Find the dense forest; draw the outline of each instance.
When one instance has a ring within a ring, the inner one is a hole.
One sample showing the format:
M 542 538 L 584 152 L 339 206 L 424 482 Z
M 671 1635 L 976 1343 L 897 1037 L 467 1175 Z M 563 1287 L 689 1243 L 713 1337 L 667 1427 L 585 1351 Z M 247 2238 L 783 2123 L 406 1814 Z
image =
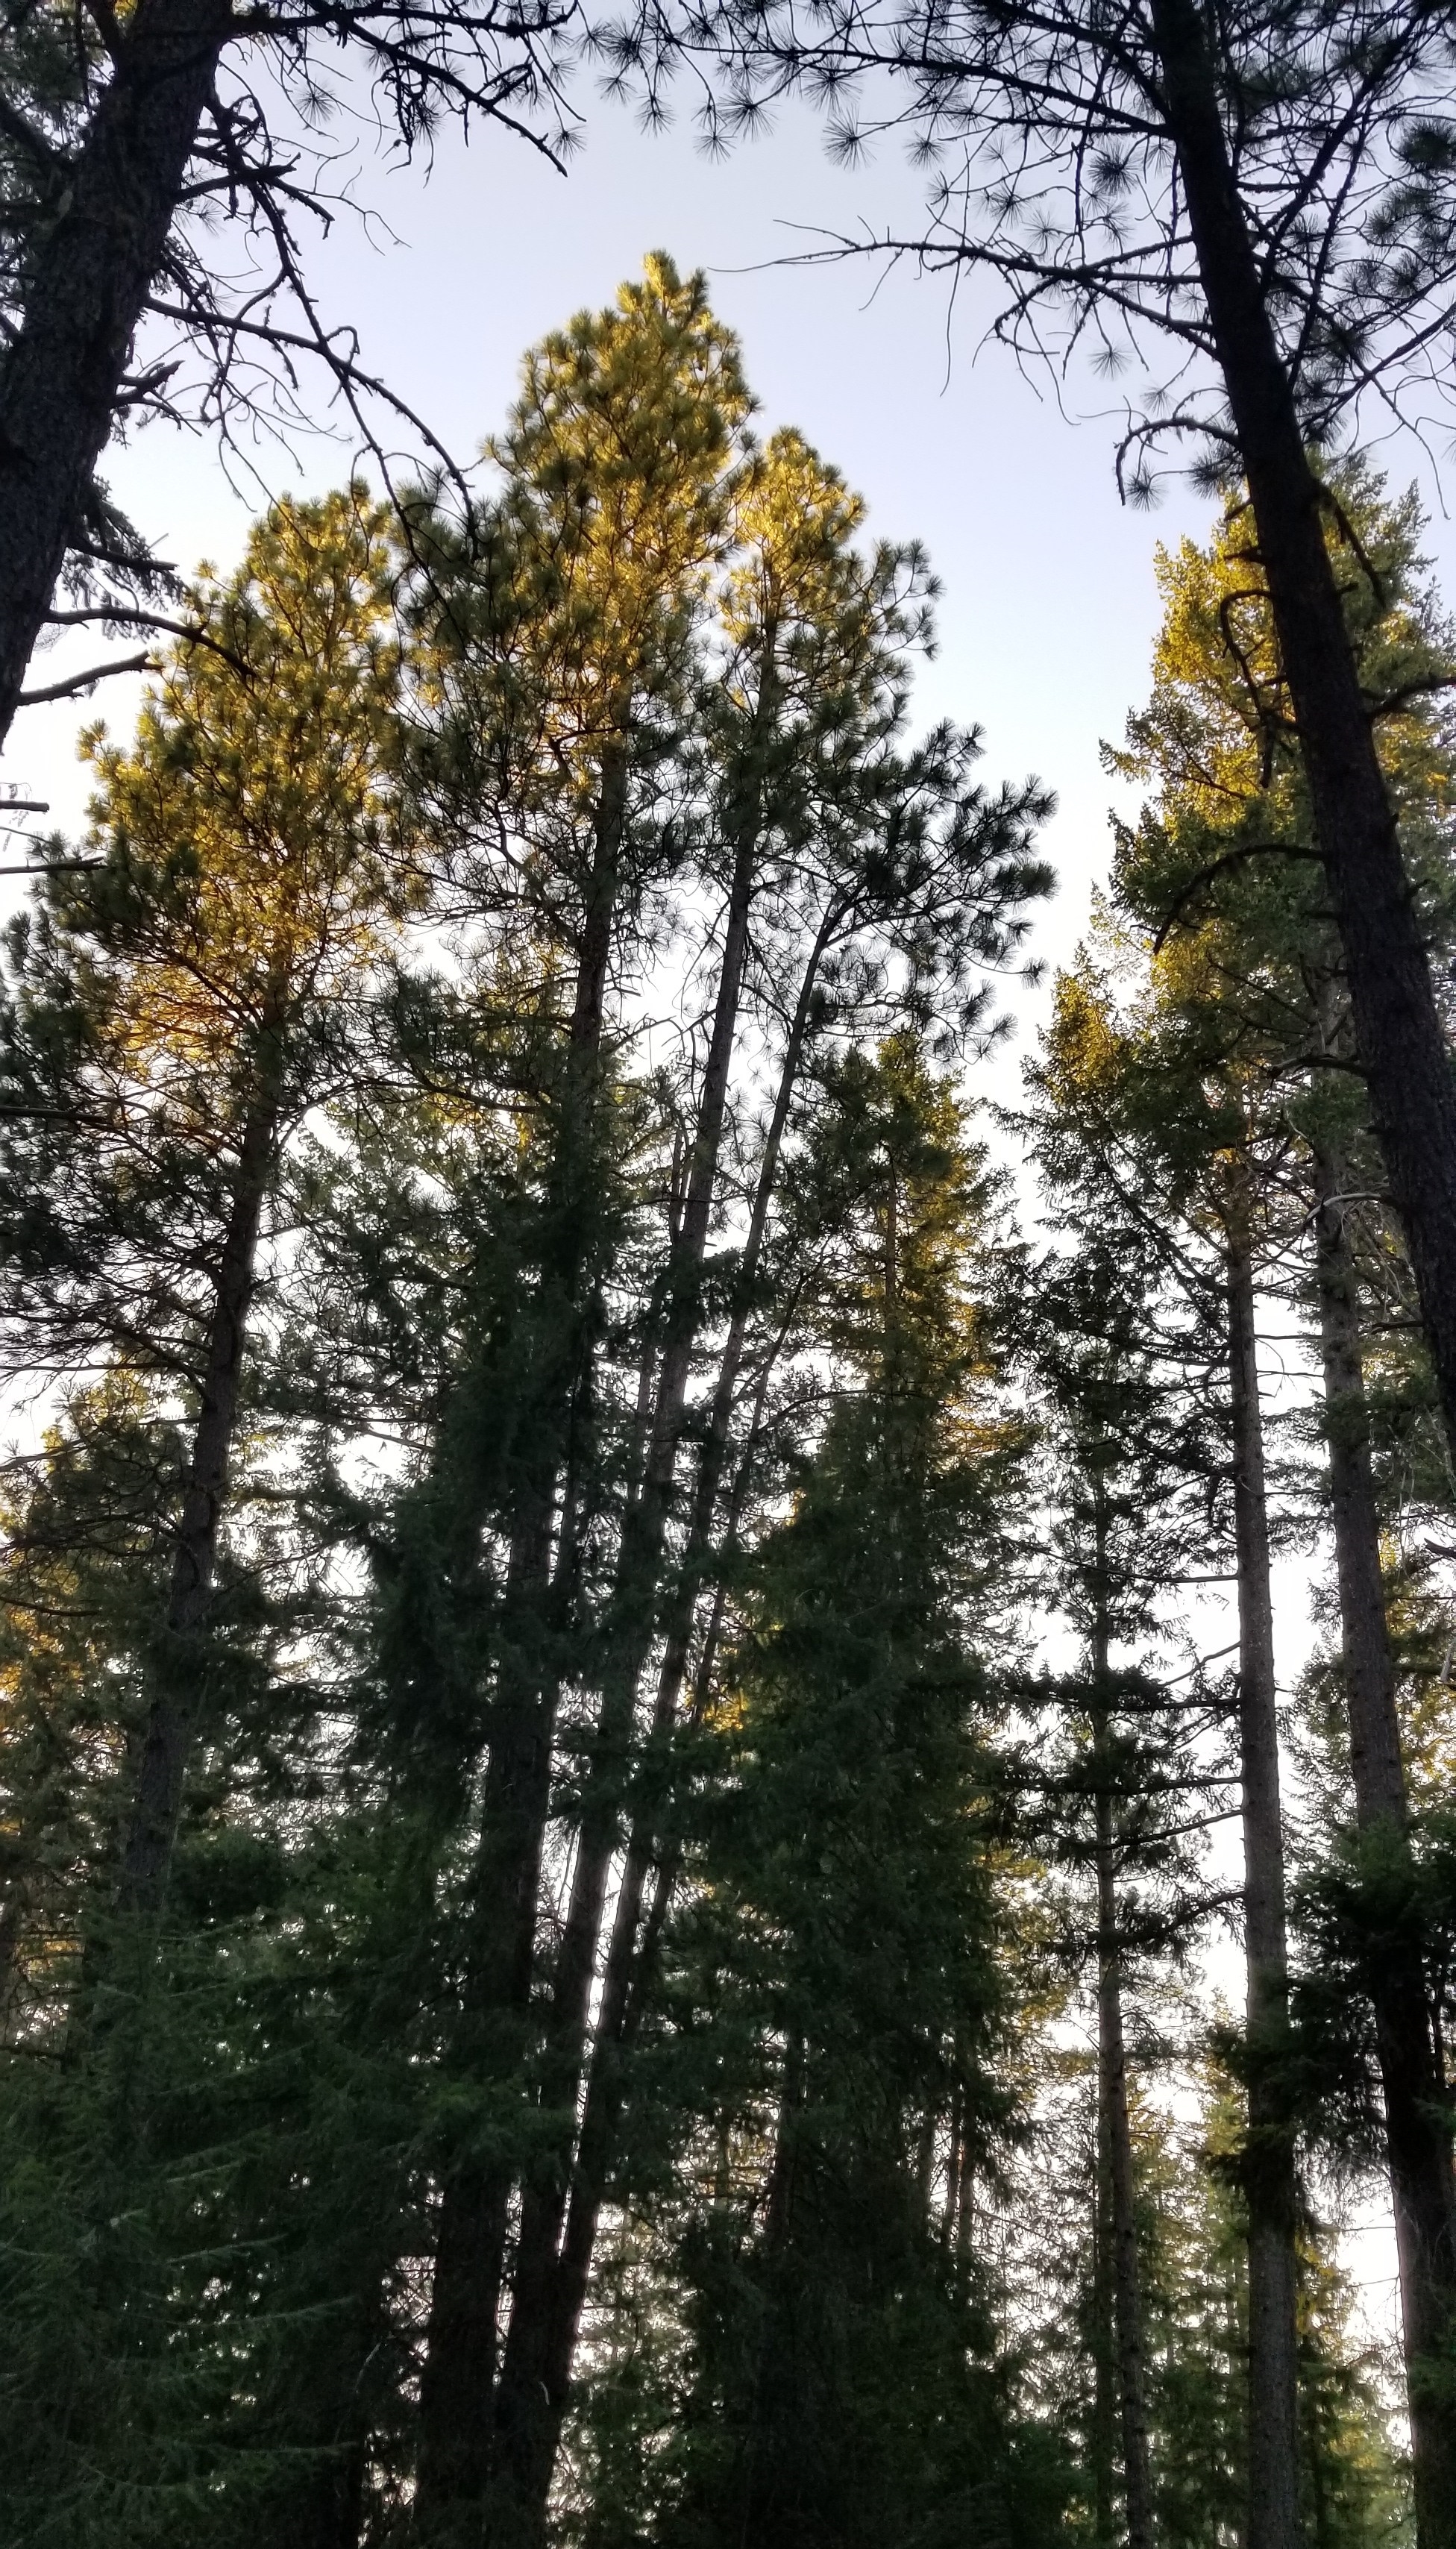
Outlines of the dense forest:
M 1036 954 L 1046 790 L 980 780 L 978 731 L 916 716 L 938 589 L 921 549 L 868 538 L 861 500 L 795 430 L 757 437 L 739 344 L 662 256 L 533 350 L 469 519 L 446 473 L 388 508 L 362 483 L 266 512 L 233 575 L 202 570 L 130 741 L 93 727 L 90 831 L 59 840 L 5 936 L 0 1031 L 0 1322 L 9 1409 L 0 1588 L 0 2405 L 7 2540 L 115 2549 L 1217 2549 L 1445 2542 L 1456 2503 L 1456 2252 L 1445 2069 L 1456 1986 L 1451 1458 L 1403 1224 L 1391 1205 L 1260 549 L 1237 485 L 1161 564 L 1162 621 L 1146 699 L 1108 753 L 1112 879 L 1017 1071 L 985 1066 Z M 1417 507 L 1352 456 L 1329 466 L 1323 538 L 1439 986 L 1455 945 L 1450 629 L 1428 583 Z M 1403 2349 L 1341 2265 L 1340 2224 L 1395 2203 Z M 1297 1687 L 1276 1682 L 1273 1569 L 1314 1607 Z

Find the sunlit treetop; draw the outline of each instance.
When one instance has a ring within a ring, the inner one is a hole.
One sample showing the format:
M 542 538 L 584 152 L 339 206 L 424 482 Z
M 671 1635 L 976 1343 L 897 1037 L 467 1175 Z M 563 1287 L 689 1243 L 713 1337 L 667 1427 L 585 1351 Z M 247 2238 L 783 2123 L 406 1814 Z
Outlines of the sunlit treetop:
M 798 691 L 819 704 L 826 699 L 868 708 L 882 689 L 903 695 L 905 654 L 915 646 L 929 651 L 934 641 L 932 606 L 938 589 L 919 543 L 860 545 L 865 504 L 794 428 L 776 431 L 745 477 L 736 514 L 737 552 L 722 598 L 723 625 L 731 645 L 750 653 L 774 636 L 780 691 Z
M 69 917 L 97 932 L 121 965 L 120 1016 L 131 1066 L 145 1076 L 211 1068 L 263 1031 L 285 1030 L 308 1008 L 338 1000 L 399 928 L 415 895 L 396 837 L 393 790 L 400 671 L 386 516 L 360 486 L 314 503 L 280 502 L 255 526 L 239 571 L 228 580 L 204 570 L 193 597 L 204 638 L 178 645 L 142 708 L 134 743 L 124 747 L 93 727 L 82 747 L 99 775 L 89 837 L 105 863 L 76 886 Z
M 520 396 L 505 431 L 487 447 L 505 474 L 500 527 L 521 605 L 530 609 L 520 636 L 527 653 L 548 648 L 557 694 L 555 717 L 576 723 L 578 741 L 597 741 L 622 725 L 637 690 L 681 644 L 713 565 L 730 542 L 746 423 L 752 408 L 736 337 L 712 314 L 701 274 L 682 280 L 668 256 L 652 255 L 640 281 L 622 285 L 612 309 L 581 315 L 527 353 Z

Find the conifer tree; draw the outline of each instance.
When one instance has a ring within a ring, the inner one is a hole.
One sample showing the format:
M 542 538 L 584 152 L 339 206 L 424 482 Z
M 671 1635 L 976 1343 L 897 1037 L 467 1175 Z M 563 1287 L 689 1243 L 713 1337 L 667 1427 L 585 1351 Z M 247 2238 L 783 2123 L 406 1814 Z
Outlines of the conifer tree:
M 1348 994 L 1338 942 L 1322 905 L 1308 797 L 1279 708 L 1280 676 L 1260 564 L 1234 512 L 1205 552 L 1188 542 L 1161 566 L 1165 611 L 1150 708 L 1131 722 L 1123 769 L 1157 786 L 1156 802 L 1120 845 L 1116 893 L 1132 918 L 1162 936 L 1173 968 L 1225 1052 L 1241 1051 L 1265 1087 L 1259 1103 L 1299 1144 L 1285 1171 L 1315 1237 L 1313 1283 L 1324 1388 L 1326 1460 L 1349 1715 L 1351 1781 L 1383 1946 L 1371 1967 L 1399 2242 L 1421 2537 L 1442 2538 L 1453 2517 L 1442 2377 L 1429 2370 L 1449 2343 L 1453 2234 L 1448 2132 L 1441 2118 L 1418 1929 L 1362 1363 L 1360 1289 L 1348 1193 L 1376 1174 L 1365 1089 L 1352 1073 Z M 1367 470 L 1349 466 L 1340 499 L 1368 569 L 1344 581 L 1345 609 L 1363 679 L 1376 705 L 1376 739 L 1432 928 L 1450 927 L 1443 696 L 1449 637 L 1422 583 L 1414 501 L 1392 506 Z
M 1222 1356 L 1228 1375 L 1228 1475 L 1239 1625 L 1238 1711 L 1244 1852 L 1248 2135 L 1244 2160 L 1248 2206 L 1250 2414 L 1248 2481 L 1250 2537 L 1271 2544 L 1297 2535 L 1298 2523 L 1295 2124 L 1289 2086 L 1289 1990 L 1284 1838 L 1280 1791 L 1264 1439 L 1258 1380 L 1255 1294 L 1260 1128 L 1235 1063 L 1230 1066 L 1194 1001 L 1180 1004 L 1178 983 L 1154 984 L 1129 1021 L 1110 1013 L 1106 988 L 1089 967 L 1061 982 L 1042 1085 L 1115 1184 L 1129 1185 L 1172 1225 L 1168 1263 L 1177 1263 L 1181 1222 L 1192 1292 L 1222 1294 Z
M 19 1241 L 7 1338 L 12 1360 L 53 1370 L 66 1392 L 41 1479 L 23 1500 L 6 1581 L 13 1637 L 46 1617 L 90 1652 L 64 1711 L 34 1669 L 16 1670 L 9 1726 L 29 2011 L 23 2014 L 4 2103 L 11 2182 L 33 2236 L 9 2247 L 17 2503 L 39 2536 L 185 2537 L 213 2498 L 232 2516 L 277 2491 L 279 2454 L 320 2438 L 274 2379 L 287 2277 L 262 2262 L 298 2190 L 257 2164 L 255 2103 L 270 2079 L 280 2147 L 293 2147 L 300 2035 L 278 2009 L 291 1850 L 300 1838 L 269 1806 L 317 1779 L 310 1729 L 328 1700 L 284 1696 L 283 1656 L 309 1617 L 308 1564 L 297 1550 L 278 1571 L 267 1496 L 236 1469 L 259 1387 L 256 1295 L 302 1117 L 362 1073 L 374 999 L 415 894 L 398 851 L 394 805 L 399 666 L 384 517 L 357 489 L 315 505 L 281 504 L 256 527 L 236 577 L 198 590 L 205 639 L 179 650 L 129 750 L 95 736 L 94 857 L 11 931 L 6 1191 Z M 320 2416 L 332 2412 L 326 2378 L 311 2389 Z M 66 2064 L 47 2074 L 64 2022 Z
M 1193 1751 L 1208 1706 L 1197 1672 L 1181 1703 L 1160 1689 L 1154 1663 L 1168 1591 L 1205 1543 L 1200 1503 L 1209 1479 L 1180 1354 L 1191 1340 L 1167 1333 L 1166 1286 L 1142 1237 L 1105 1184 L 1090 1197 L 1066 1181 L 1069 1144 L 1046 1127 L 1043 1160 L 1058 1167 L 1061 1225 L 1077 1241 L 1077 1257 L 1042 1264 L 1016 1332 L 1047 1402 L 1054 1541 L 1064 1581 L 1063 1602 L 1084 1649 L 1084 1670 L 1065 1690 L 1074 1719 L 1056 1821 L 1061 1847 L 1092 1871 L 1096 1910 L 1089 1910 L 1097 2035 L 1097 2294 L 1104 2319 L 1096 2364 L 1103 2427 L 1116 2389 L 1129 2547 L 1153 2541 L 1157 2475 L 1150 2460 L 1148 2340 L 1142 2293 L 1144 2270 L 1134 2127 L 1138 2083 L 1129 2070 L 1128 2030 L 1138 1981 L 1159 1949 L 1176 1954 L 1204 1911 L 1198 1869 L 1200 1827 L 1223 1793 Z
M 861 509 L 797 436 L 777 435 L 747 488 L 738 515 L 738 557 L 723 600 L 727 665 L 708 693 L 709 734 L 722 758 L 712 821 L 732 865 L 713 1018 L 687 1148 L 682 1211 L 664 1272 L 655 1389 L 640 1487 L 627 1510 L 596 1669 L 601 1695 L 589 1765 L 567 1924 L 553 1984 L 550 2093 L 567 2129 L 543 2189 L 527 2195 L 501 2388 L 502 2475 L 540 2521 L 569 2385 L 619 2095 L 612 2081 L 630 1999 L 641 2006 L 638 1940 L 646 1867 L 645 1833 L 629 1848 L 614 1910 L 580 2128 L 578 2084 L 588 2066 L 588 2016 L 609 1871 L 622 1835 L 622 1801 L 643 1677 L 657 1628 L 709 1226 L 718 1198 L 725 1102 L 754 895 L 791 928 L 799 916 L 802 866 L 824 833 L 867 836 L 860 877 L 842 873 L 809 949 L 817 973 L 833 932 L 906 899 L 893 924 L 907 938 L 958 891 L 966 899 L 952 938 L 988 955 L 1016 934 L 1016 901 L 1041 881 L 1022 849 L 1031 797 L 986 803 L 964 781 L 965 746 L 947 736 L 903 765 L 888 752 L 903 714 L 904 651 L 923 632 L 918 553 L 882 546 L 865 561 L 852 546 Z M 743 1329 L 731 1321 L 693 1497 L 699 1541 L 709 1531 Z M 801 979 L 774 1115 L 780 1128 L 799 1069 L 812 981 Z M 682 1677 L 680 1627 L 673 1658 L 664 1656 L 650 1736 L 669 1738 Z M 772 1194 L 778 1135 L 772 1131 L 749 1231 L 756 1254 Z
M 1244 0 L 1214 14 L 1192 0 L 1140 0 L 1124 16 L 1068 0 L 1021 16 L 990 0 L 833 0 L 812 22 L 759 0 L 640 0 L 611 30 L 621 75 L 645 74 L 652 102 L 684 56 L 707 77 L 706 129 L 722 140 L 756 128 L 776 98 L 799 91 L 828 106 L 833 147 L 850 154 L 869 133 L 902 128 L 936 174 L 922 236 L 856 239 L 856 247 L 994 277 L 1005 296 L 994 327 L 1025 358 L 1066 360 L 1089 343 L 1110 367 L 1163 349 L 1119 454 L 1126 483 L 1140 497 L 1153 489 L 1152 453 L 1192 435 L 1204 484 L 1245 488 L 1282 672 L 1348 982 L 1353 1029 L 1391 1195 L 1406 1235 L 1449 1435 L 1456 1445 L 1456 1118 L 1438 994 L 1400 831 L 1344 609 L 1342 564 L 1360 569 L 1360 548 L 1319 455 L 1341 447 L 1370 394 L 1423 399 L 1430 344 L 1450 330 L 1452 141 L 1444 105 L 1445 25 L 1421 0 L 1394 12 L 1373 0 Z
M 280 1144 L 330 1070 L 347 1069 L 348 1031 L 372 969 L 409 905 L 409 884 L 392 851 L 389 801 L 398 673 L 383 516 L 356 491 L 312 506 L 280 505 L 256 528 L 237 576 L 197 592 L 202 637 L 180 647 L 128 751 L 95 734 L 89 745 L 100 783 L 91 817 L 98 859 L 11 931 L 10 1067 L 16 1093 L 8 1183 L 18 1230 L 10 1299 L 14 1356 L 83 1372 L 89 1360 L 194 1401 L 192 1442 L 172 1523 L 171 1587 L 147 1655 L 148 1696 L 122 1850 L 119 1906 L 150 1922 L 161 1909 L 192 1734 L 207 1690 L 209 1616 L 262 1226 Z M 46 1077 L 60 1071 L 59 1106 L 37 1104 Z
M 762 1545 L 740 1596 L 747 1616 L 709 1722 L 732 1766 L 692 1850 L 670 1955 L 687 1993 L 682 2024 L 703 2040 L 710 2201 L 686 2227 L 692 2390 L 661 2538 L 872 2540 L 888 2522 L 1029 2517 L 1039 2482 L 1009 2428 L 978 2319 L 972 2255 L 953 2235 L 962 2178 L 992 2166 L 1003 2121 L 991 2053 L 1007 2015 L 994 1949 L 996 1911 L 984 1772 L 997 1659 L 988 1615 L 1016 1441 L 983 1403 L 985 1346 L 965 1285 L 964 1246 L 983 1196 L 954 1101 L 909 1034 L 835 1073 L 831 1100 L 795 1170 L 802 1237 L 820 1236 L 815 1312 L 842 1377 L 789 1519 Z

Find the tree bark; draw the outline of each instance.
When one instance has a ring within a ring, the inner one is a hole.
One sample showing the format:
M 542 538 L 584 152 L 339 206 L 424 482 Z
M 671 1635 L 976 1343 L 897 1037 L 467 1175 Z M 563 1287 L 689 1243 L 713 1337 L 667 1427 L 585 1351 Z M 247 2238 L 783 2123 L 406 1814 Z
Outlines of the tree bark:
M 219 1263 L 201 1389 L 201 1402 L 178 1530 L 166 1616 L 152 1669 L 153 1692 L 143 1732 L 123 1856 L 118 1905 L 123 1913 L 153 1920 L 161 1911 L 180 1815 L 190 1740 L 206 1666 L 206 1637 L 255 1268 L 258 1236 L 277 1127 L 278 1103 L 273 1073 L 266 1071 L 243 1125 L 228 1222 Z
M 1092 2217 L 1092 2360 L 1093 2386 L 1090 2442 L 1094 2549 L 1116 2549 L 1115 2501 L 1117 2409 L 1115 2366 L 1116 2351 L 1112 2173 L 1110 2119 L 1099 2070 L 1095 2136 Z
M 524 2047 L 518 2039 L 530 1996 L 540 1868 L 549 1798 L 554 1680 L 530 1631 L 537 1623 L 539 1585 L 550 1573 L 555 1477 L 549 1497 L 536 1496 L 514 1535 L 503 1609 L 515 1637 L 502 1630 L 491 1747 L 482 1806 L 456 2060 L 497 2081 L 519 2067 Z M 464 2156 L 443 2173 L 420 2393 L 414 2522 L 431 2539 L 454 2506 L 479 2501 L 489 2481 L 492 2391 L 496 2372 L 499 2309 L 514 2171 L 512 2153 L 496 2157 Z
M 1123 2005 L 1123 1970 L 1117 1883 L 1117 1843 L 1110 1755 L 1111 1724 L 1107 1705 L 1108 1640 L 1105 1623 L 1099 1619 L 1094 1645 L 1092 1725 L 1095 1791 L 1095 1849 L 1098 1898 L 1098 2011 L 1101 2136 L 1105 2135 L 1107 2192 L 1110 2201 L 1112 2259 L 1128 2549 L 1152 2549 L 1154 2534 L 1145 2371 L 1145 2345 L 1137 2227 L 1136 2180 L 1130 2116 Z
M 659 1581 L 699 1311 L 699 1296 L 746 958 L 759 827 L 757 816 L 740 829 L 713 1020 L 699 1100 L 681 1230 L 670 1263 L 661 1369 L 641 1494 L 625 1519 L 614 1593 L 616 1620 L 608 1641 L 568 1912 L 553 1996 L 548 2095 L 575 2132 L 599 1936 L 611 1866 L 617 1848 L 638 1686 L 654 1635 Z M 596 2219 L 579 2216 L 575 2257 L 558 2253 L 571 2181 L 571 2150 L 559 2150 L 549 2175 L 526 2189 L 509 2326 L 497 2401 L 498 2499 L 492 2533 L 503 2542 L 537 2538 L 544 2520 L 564 2409 L 572 2347 L 562 2335 L 565 2321 L 577 2322 L 568 2295 L 585 2282 Z M 616 1994 L 625 2008 L 625 1975 Z
M 811 1012 L 825 954 L 844 910 L 840 902 L 828 904 L 807 959 L 785 1043 L 774 1106 L 766 1136 L 737 1283 L 737 1294 L 721 1359 L 697 1472 L 685 1546 L 666 1635 L 656 1716 L 671 1724 L 686 1671 L 696 1605 L 710 1549 L 750 1313 L 787 1121 L 798 1083 Z
M 1343 950 L 1357 1048 L 1392 1195 L 1405 1229 L 1448 1433 L 1456 1446 L 1456 1090 L 1432 985 L 1428 958 L 1325 541 L 1323 501 L 1306 452 L 1289 373 L 1279 350 L 1224 130 L 1215 71 L 1194 0 L 1151 0 L 1152 26 L 1161 64 L 1167 129 L 1176 153 L 1209 319 L 1246 477 L 1268 592 Z
M 591 1376 L 582 1292 L 607 975 L 627 806 L 628 753 L 621 738 L 603 754 L 593 852 L 568 1040 L 563 1119 L 552 1169 L 553 1262 L 543 1267 L 536 1309 L 544 1336 L 524 1456 L 497 1652 L 488 1763 L 475 1862 L 457 2053 L 497 2083 L 519 2071 L 534 1972 L 540 1873 L 547 1826 L 559 1676 L 550 1656 L 550 1604 L 559 1490 L 576 1412 Z M 487 2499 L 493 2463 L 493 2396 L 498 2367 L 499 2314 L 517 2156 L 509 2146 L 490 2157 L 466 2153 L 444 2169 L 420 2388 L 414 2531 L 427 2541 L 443 2540 Z M 566 1548 L 571 1516 L 563 1514 L 559 1546 Z
M 1369 1877 L 1380 1893 L 1379 1935 L 1369 1940 L 1369 1963 L 1397 2241 L 1419 2549 L 1448 2549 L 1456 2539 L 1456 2407 L 1442 2372 L 1456 2310 L 1456 2196 L 1453 2192 L 1450 2131 L 1437 2075 L 1410 1841 L 1394 1661 L 1387 1622 L 1363 1378 L 1357 1278 L 1342 1206 L 1343 1165 L 1333 1150 L 1314 1146 L 1318 1276 L 1330 1493 L 1358 1833 L 1375 1855 Z
M 1288 2043 L 1288 1965 L 1273 1626 L 1262 1424 L 1257 1365 L 1252 1250 L 1243 1171 L 1234 1170 L 1227 1223 L 1230 1390 L 1239 1642 L 1239 1717 L 1247 1987 L 1247 2143 L 1244 2175 L 1248 2219 L 1249 2301 L 1248 2549 L 1298 2549 L 1301 2533 L 1298 2491 L 1296 2228 L 1297 2199 L 1294 2141 L 1283 2075 Z
M 118 393 L 149 289 L 159 267 L 230 21 L 228 0 L 142 0 L 114 25 L 115 65 L 34 260 L 17 333 L 0 365 L 0 741 L 6 735 L 67 546 L 77 532 L 89 484 L 115 422 Z

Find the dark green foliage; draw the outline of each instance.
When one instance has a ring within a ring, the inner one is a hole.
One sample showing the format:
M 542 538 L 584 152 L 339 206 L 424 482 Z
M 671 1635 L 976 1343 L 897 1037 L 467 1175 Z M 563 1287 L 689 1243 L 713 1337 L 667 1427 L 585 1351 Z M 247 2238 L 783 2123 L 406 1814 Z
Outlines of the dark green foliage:
M 0 2538 L 20 2549 L 1114 2549 L 1126 2507 L 1105 2082 L 1092 2100 L 1084 2030 L 1114 1965 L 1121 1988 L 1157 2549 L 1228 2549 L 1245 2459 L 1238 2091 L 1209 2076 L 1197 1958 L 1229 1889 L 1204 1849 L 1226 1796 L 1228 1687 L 1183 1589 L 1228 1564 L 1228 1465 L 1207 1177 L 1239 1109 L 1207 1096 L 1227 1018 L 1218 1001 L 1141 1051 L 1093 967 L 1063 989 L 1027 1135 L 1054 1226 L 1031 1245 L 971 1130 L 965 1079 L 1048 873 L 1034 852 L 1045 791 L 980 788 L 973 731 L 911 732 L 912 671 L 935 590 L 916 547 L 864 542 L 861 504 L 796 433 L 751 443 L 738 350 L 694 279 L 654 257 L 642 281 L 533 353 L 489 509 L 467 523 L 434 489 L 389 573 L 361 492 L 267 518 L 241 583 L 202 594 L 267 682 L 179 655 L 132 752 L 101 745 L 100 867 L 51 880 L 9 934 L 0 1021 L 0 1352 L 18 1395 L 0 1569 Z M 1335 1845 L 1309 1872 L 1296 2064 L 1311 2170 L 1367 2166 L 1374 2110 L 1366 1993 L 1390 1900 L 1373 1859 Z M 1304 2482 L 1313 2549 L 1400 2540 L 1400 2485 L 1323 2234 L 1304 2235 Z M 1449 1990 L 1443 1605 L 1411 1579 L 1399 1631 L 1429 1814 L 1417 1860 L 1435 2002 Z M 173 1819 L 146 1898 L 128 1877 L 160 1701 L 177 1732 Z M 349 660 L 277 663 L 280 592 L 324 615 L 348 586 Z M 1345 1770 L 1327 1691 L 1306 1704 L 1311 1790 L 1337 1817 Z M 236 1383 L 221 1457 L 198 1485 L 222 1318 Z M 1386 1433 L 1382 1476 L 1429 1456 L 1416 1416 Z M 1177 845 L 1140 833 L 1149 894 Z

